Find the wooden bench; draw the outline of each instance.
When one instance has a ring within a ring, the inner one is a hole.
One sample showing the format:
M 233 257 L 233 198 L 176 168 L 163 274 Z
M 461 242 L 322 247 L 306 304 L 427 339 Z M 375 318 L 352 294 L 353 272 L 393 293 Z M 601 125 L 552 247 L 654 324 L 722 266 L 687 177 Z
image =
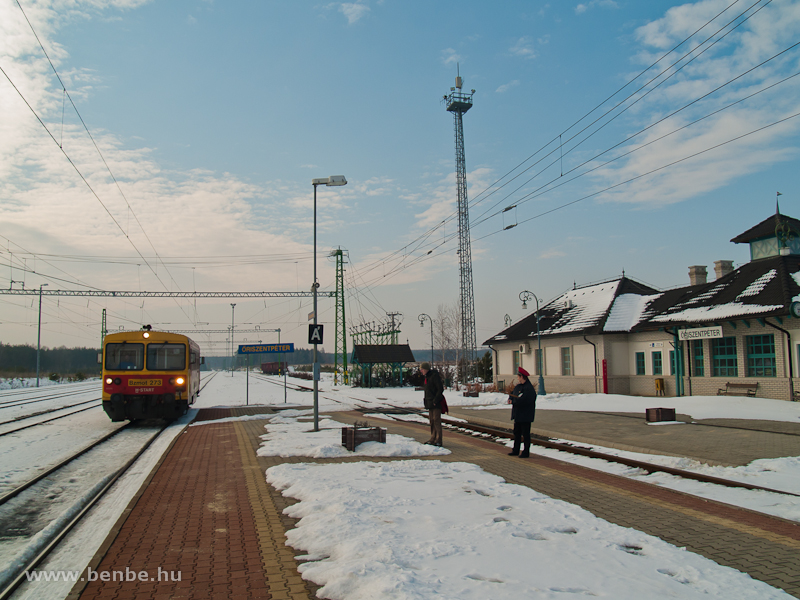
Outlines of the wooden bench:
M 727 382 L 725 388 L 718 389 L 717 395 L 740 395 L 750 397 L 755 397 L 758 385 L 758 382 L 749 383 Z

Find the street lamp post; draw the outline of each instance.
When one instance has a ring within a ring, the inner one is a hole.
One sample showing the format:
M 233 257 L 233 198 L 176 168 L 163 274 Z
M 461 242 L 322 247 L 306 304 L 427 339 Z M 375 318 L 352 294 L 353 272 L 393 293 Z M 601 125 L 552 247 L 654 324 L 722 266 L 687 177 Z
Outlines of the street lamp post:
M 318 178 L 312 179 L 313 193 L 313 282 L 312 286 L 313 300 L 313 323 L 316 329 L 318 316 L 317 313 L 317 292 L 319 285 L 317 278 L 317 213 L 316 209 L 317 205 L 317 185 L 334 186 L 343 186 L 347 184 L 346 176 L 340 175 L 323 178 Z M 313 345 L 313 376 L 314 432 L 319 431 L 318 416 L 318 391 L 320 375 L 320 369 L 318 361 L 318 345 L 316 340 Z
M 431 337 L 431 365 L 433 369 L 434 357 L 433 329 L 433 320 L 430 316 L 425 313 L 421 313 L 418 317 L 420 323 L 420 327 L 424 327 L 424 322 L 426 319 L 430 321 Z
M 39 388 L 40 372 L 40 357 L 41 325 L 42 303 L 42 287 L 49 285 L 46 283 L 40 284 L 39 303 L 38 325 L 37 342 L 37 350 L 36 387 Z
M 546 395 L 545 387 L 542 372 L 542 358 L 540 320 L 539 301 L 536 295 L 529 291 L 525 290 L 519 294 L 519 298 L 522 302 L 522 308 L 527 310 L 527 300 L 535 299 L 536 303 L 537 336 L 538 340 L 537 370 L 539 375 L 538 382 L 538 388 L 537 393 L 540 395 Z

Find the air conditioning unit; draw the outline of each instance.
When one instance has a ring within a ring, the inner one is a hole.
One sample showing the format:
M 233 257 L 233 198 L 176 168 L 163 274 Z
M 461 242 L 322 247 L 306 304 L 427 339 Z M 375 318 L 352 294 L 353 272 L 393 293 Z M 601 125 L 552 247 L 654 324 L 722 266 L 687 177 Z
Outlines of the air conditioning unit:
M 527 354 L 530 352 L 530 348 L 528 344 L 524 343 L 519 345 L 519 353 L 522 354 Z

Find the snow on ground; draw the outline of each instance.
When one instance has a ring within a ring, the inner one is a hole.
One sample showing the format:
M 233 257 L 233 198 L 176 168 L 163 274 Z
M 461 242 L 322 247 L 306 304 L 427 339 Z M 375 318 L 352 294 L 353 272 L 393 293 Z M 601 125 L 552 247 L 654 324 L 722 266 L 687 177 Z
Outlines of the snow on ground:
M 340 423 L 321 414 L 318 422 L 320 431 L 313 432 L 313 422 L 309 421 L 309 415 L 312 411 L 282 411 L 280 415 L 273 417 L 265 427 L 267 433 L 261 436 L 263 441 L 257 453 L 258 456 L 279 456 L 283 457 L 300 456 L 315 458 L 334 458 L 350 456 L 389 457 L 403 457 L 449 455 L 451 451 L 445 448 L 422 444 L 413 439 L 394 434 L 387 434 L 385 443 L 367 442 L 358 445 L 352 453 L 342 446 L 342 427 L 350 424 Z
M 661 472 L 649 474 L 643 470 L 612 462 L 533 445 L 530 451 L 532 455 L 544 456 L 562 461 L 664 487 L 685 493 L 800 522 L 800 497 L 764 491 L 734 488 L 682 478 Z M 631 452 L 582 443 L 578 444 L 561 439 L 555 441 L 608 454 L 750 484 L 800 495 L 800 457 L 790 457 L 774 459 L 760 459 L 741 467 L 725 467 L 711 466 L 692 459 Z M 513 441 L 503 440 L 506 446 L 511 447 Z
M 550 394 L 537 398 L 537 409 L 644 413 L 645 409 L 660 405 L 676 408 L 677 413 L 690 415 L 696 419 L 719 418 L 772 420 L 796 422 L 800 415 L 800 403 L 754 398 L 703 396 L 676 398 L 653 398 L 617 395 L 591 394 Z M 637 479 L 695 495 L 793 520 L 800 521 L 800 498 L 766 492 L 730 488 L 685 479 L 662 473 L 647 474 L 639 470 L 613 463 L 534 446 L 532 452 L 595 469 Z M 592 445 L 598 451 L 674 467 L 769 488 L 800 494 L 800 456 L 758 460 L 741 467 L 712 467 L 691 459 L 629 452 Z M 324 374 L 320 386 L 320 411 L 344 410 L 358 406 L 392 405 L 422 408 L 422 393 L 411 388 L 351 388 L 347 386 L 336 386 Z M 210 385 L 206 401 L 219 405 L 244 403 L 244 373 L 238 372 L 233 375 L 222 373 Z M 451 406 L 469 406 L 473 409 L 505 407 L 507 396 L 499 393 L 482 393 L 478 399 L 464 397 L 458 392 L 450 390 L 445 393 Z M 262 403 L 283 407 L 283 388 L 262 379 L 254 385 L 255 376 L 250 377 L 251 400 L 255 395 Z M 289 403 L 309 406 L 313 401 L 311 393 L 290 391 L 288 393 Z M 427 423 L 427 418 L 419 415 L 392 415 L 385 418 Z M 311 382 L 288 378 L 288 382 L 307 386 Z M 283 382 L 281 378 L 270 376 L 270 380 Z
M 267 469 L 267 481 L 299 502 L 284 511 L 299 520 L 297 527 L 287 532 L 288 544 L 307 555 L 300 569 L 303 577 L 323 586 L 318 595 L 335 599 L 443 599 L 474 600 L 535 597 L 564 599 L 603 596 L 619 600 L 649 598 L 722 598 L 726 600 L 791 598 L 786 594 L 739 572 L 635 530 L 613 525 L 574 505 L 547 497 L 526 487 L 509 484 L 471 464 L 435 461 L 405 460 L 386 463 L 284 464 Z

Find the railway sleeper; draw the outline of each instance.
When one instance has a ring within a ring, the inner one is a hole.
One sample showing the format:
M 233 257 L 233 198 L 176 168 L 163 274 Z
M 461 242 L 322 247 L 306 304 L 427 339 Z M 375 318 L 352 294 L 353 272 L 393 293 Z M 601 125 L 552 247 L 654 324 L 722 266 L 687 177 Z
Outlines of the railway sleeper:
M 134 395 L 112 394 L 110 400 L 103 402 L 103 408 L 113 422 L 151 418 L 176 419 L 188 412 L 188 400 L 176 400 L 175 394 L 168 393 L 166 394 L 142 395 Z

